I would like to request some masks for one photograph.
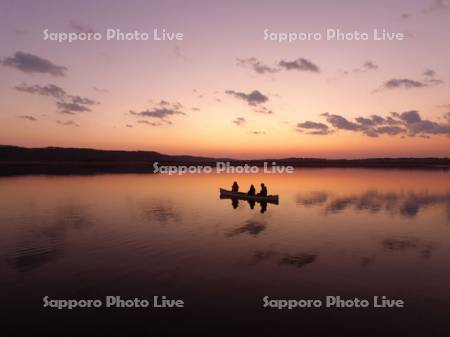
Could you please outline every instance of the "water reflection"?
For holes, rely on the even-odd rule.
[[[254,265],[259,263],[263,261],[269,260],[274,258],[277,254],[276,252],[268,250],[269,251],[259,250],[258,250],[253,253],[250,263],[250,265]]]
[[[255,299],[267,294],[279,294],[286,298],[301,298],[313,294],[318,297],[333,294],[370,298],[375,295],[399,295],[410,303],[438,300],[443,306],[442,313],[448,316],[449,296],[450,232],[449,219],[450,181],[448,172],[376,170],[311,170],[297,170],[293,175],[241,176],[235,178],[247,185],[256,179],[267,183],[284,201],[276,206],[242,200],[220,200],[217,195],[217,186],[226,186],[233,177],[226,175],[187,175],[178,177],[158,175],[118,175],[0,178],[0,244],[1,296],[4,302],[17,303],[19,316],[23,309],[39,303],[42,294],[56,298],[95,298],[104,293],[133,297],[152,298],[156,293],[188,298],[189,313],[202,318],[215,307],[232,299],[232,312],[245,318],[248,312],[244,308],[255,308]],[[416,314],[420,311],[423,306],[415,305]],[[255,313],[255,321],[263,319]],[[32,303],[30,295],[37,297]]]
[[[374,264],[375,260],[375,258],[373,257],[369,257],[365,256],[361,258],[360,264],[362,267],[366,267],[371,265]]]
[[[22,241],[14,252],[7,256],[8,264],[14,267],[20,272],[27,272],[41,266],[55,261],[63,257],[65,253],[65,241],[68,230],[83,230],[93,226],[94,222],[90,217],[88,209],[85,207],[70,203],[59,206],[57,206],[55,210],[48,215],[44,214],[36,214],[31,210],[24,210],[24,215],[26,222],[31,228],[27,230],[22,237]]]
[[[61,246],[44,246],[46,247],[28,245],[28,247],[21,249],[14,254],[16,255],[7,257],[8,264],[15,268],[18,272],[27,272],[45,264],[53,262],[58,259],[63,257],[64,251]]]
[[[248,204],[250,209],[252,210],[256,207],[255,206],[257,202],[260,206],[260,213],[264,213],[267,211],[267,207],[268,203],[267,202],[251,200],[247,200],[243,201],[241,199],[241,202],[246,203]],[[239,199],[232,198],[231,201],[231,205],[233,209],[238,209],[239,205]]]
[[[265,261],[272,260],[279,266],[288,266],[300,268],[313,263],[317,260],[318,254],[306,253],[301,253],[291,254],[281,253],[271,250],[258,250],[253,253],[250,261],[250,265],[255,265],[261,262]]]
[[[278,262],[281,265],[287,265],[299,268],[301,268],[306,265],[310,264],[316,261],[317,256],[316,254],[298,253],[300,254],[292,255],[287,255],[280,258]]]
[[[350,209],[361,211],[367,211],[371,213],[377,213],[383,211],[387,211],[394,214],[399,214],[406,217],[415,217],[421,210],[431,206],[442,204],[447,206],[449,217],[450,219],[450,193],[434,194],[425,192],[421,193],[412,192],[404,193],[397,193],[391,192],[383,193],[376,190],[370,190],[359,195],[351,195],[334,197],[327,193],[322,191],[318,192],[314,192],[304,195],[298,195],[296,198],[296,203],[305,207],[322,205],[325,214],[329,214],[338,213]]]
[[[429,242],[425,242],[417,238],[404,238],[406,237],[398,238],[388,238],[383,240],[382,244],[385,249],[391,251],[402,251],[417,250],[422,257],[427,259],[431,257],[433,252],[437,248],[434,244]]]
[[[243,225],[231,230],[227,231],[226,230],[225,236],[230,237],[231,237],[242,234],[248,234],[254,236],[256,236],[260,234],[267,229],[267,225],[265,222],[253,220],[247,220]]]
[[[299,204],[307,207],[325,203],[326,202],[328,198],[328,194],[325,192],[312,192],[307,195],[303,196],[301,196],[301,195],[297,197],[297,203]]]
[[[159,200],[155,201],[147,202],[140,206],[144,219],[149,222],[156,222],[161,225],[166,225],[171,222],[177,222],[181,221],[181,216],[180,212],[176,210],[170,201],[164,201]]]

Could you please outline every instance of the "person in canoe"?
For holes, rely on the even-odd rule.
[[[261,190],[258,194],[258,196],[267,196],[267,189],[264,183],[261,183]]]
[[[239,190],[239,186],[235,180],[232,186],[232,192],[238,192]]]
[[[250,188],[247,194],[250,196],[255,196],[256,190],[253,184],[250,186]]]

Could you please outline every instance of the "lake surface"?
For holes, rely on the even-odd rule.
[[[64,332],[70,324],[107,324],[119,329],[131,326],[137,330],[165,332],[194,330],[212,335],[230,335],[230,331],[262,335],[280,333],[298,335],[299,331],[331,336],[348,335],[354,332],[364,335],[448,336],[450,327],[450,171],[338,169],[298,169],[294,174],[278,175],[249,174],[243,175],[220,174],[173,176],[146,174],[120,174],[85,176],[32,176],[0,177],[0,256],[2,315],[9,329],[26,324],[42,331],[51,327]],[[42,298],[65,299],[102,298],[107,295],[152,299],[156,295],[185,300],[186,307],[181,309],[79,309],[71,311],[43,308]],[[263,297],[296,299],[305,298],[323,298],[328,295],[368,299],[379,296],[405,300],[405,309],[305,309],[283,310],[263,308]],[[258,203],[252,208],[244,201],[219,200],[219,187],[229,188],[235,179],[245,191],[251,183],[265,182],[271,194],[280,194],[280,205],[267,204],[267,210]]]

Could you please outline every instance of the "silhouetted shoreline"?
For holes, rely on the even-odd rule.
[[[279,165],[288,165],[298,168],[377,168],[449,170],[450,166],[450,158],[383,158],[347,159],[294,158],[249,160],[239,160],[228,158],[217,158],[180,155],[167,155],[152,151],[115,151],[91,149],[50,147],[42,148],[29,148],[13,146],[0,146],[0,174],[4,175],[27,174],[84,174],[107,173],[153,173],[153,162],[159,162],[160,165],[206,165],[215,166],[217,161],[228,161],[232,166],[243,165],[263,166],[264,162],[272,163],[274,161]]]

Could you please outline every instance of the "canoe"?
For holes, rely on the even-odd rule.
[[[269,203],[278,204],[279,198],[279,196],[277,195],[260,196],[256,195],[254,196],[250,196],[246,193],[238,192],[234,192],[221,188],[220,189],[220,199],[237,199],[253,201],[260,202],[265,202]]]

